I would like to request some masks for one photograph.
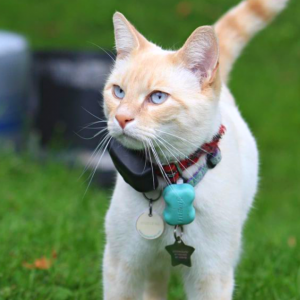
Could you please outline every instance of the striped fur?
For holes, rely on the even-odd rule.
[[[283,10],[288,1],[289,0],[247,0],[242,2],[224,15],[215,25],[216,32],[219,39],[220,49],[220,69],[222,78],[224,82],[227,82],[231,70],[234,63],[243,49],[254,35],[272,21],[275,16]]]

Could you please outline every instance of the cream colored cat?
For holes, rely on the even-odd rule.
[[[261,29],[278,13],[284,8],[287,0],[249,0],[241,3],[230,11],[218,21],[214,27],[206,26],[197,28],[188,39],[182,48],[177,51],[164,50],[148,41],[130,24],[122,14],[118,13],[113,16],[117,54],[115,65],[104,89],[104,108],[108,123],[109,133],[128,148],[157,150],[157,156],[152,155],[152,160],[164,164],[187,157],[203,144],[210,141],[217,132],[221,124],[225,125],[226,132],[219,144],[222,154],[222,160],[216,168],[209,170],[202,181],[195,187],[196,197],[194,204],[196,211],[196,220],[185,228],[183,239],[186,244],[192,246],[196,249],[192,257],[193,266],[190,268],[183,266],[172,268],[166,246],[174,243],[173,227],[167,225],[162,237],[154,240],[143,239],[135,229],[137,217],[148,208],[148,203],[141,193],[137,192],[118,175],[117,182],[106,218],[105,226],[107,237],[103,265],[104,300],[146,299],[150,300],[167,299],[168,280],[171,272],[177,269],[182,275],[188,300],[232,300],[234,285],[234,270],[239,258],[241,244],[242,228],[256,192],[258,179],[258,155],[255,141],[247,125],[241,116],[230,92],[225,84],[232,66],[243,48],[254,34]],[[154,210],[162,215],[165,204],[162,198],[154,204]],[[195,165],[184,171],[184,177],[194,173]],[[167,183],[161,182],[161,187]]]

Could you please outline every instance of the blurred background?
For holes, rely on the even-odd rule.
[[[150,40],[165,48],[178,49],[197,26],[212,24],[231,7],[237,4],[238,0],[173,0],[157,1],[84,0],[64,1],[10,0],[0,2],[0,233],[0,299],[90,299],[101,299],[101,278],[100,265],[104,243],[103,222],[114,182],[114,169],[108,156],[105,152],[101,164],[97,167],[102,151],[94,151],[104,135],[99,133],[105,124],[97,121],[103,120],[101,91],[114,59],[112,16],[115,11],[120,11]],[[261,171],[260,190],[245,229],[244,251],[237,273],[236,299],[300,300],[300,138],[300,3],[292,0],[287,9],[265,30],[256,37],[236,64],[231,77],[230,87],[241,111],[257,139],[261,158]],[[180,279],[175,274],[171,281],[169,300],[185,299]]]

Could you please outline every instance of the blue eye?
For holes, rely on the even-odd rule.
[[[159,92],[154,92],[154,93],[150,95],[150,99],[152,103],[156,104],[160,104],[167,100],[168,96],[169,95],[163,92],[157,91]]]
[[[116,98],[121,99],[123,99],[125,97],[125,93],[123,89],[119,86],[118,85],[114,85],[113,88],[113,92]]]

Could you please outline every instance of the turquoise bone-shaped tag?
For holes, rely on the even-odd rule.
[[[193,206],[193,202],[195,198],[195,194],[194,187],[189,184],[173,184],[166,187],[163,192],[163,197],[166,203],[166,206],[163,215],[165,222],[172,226],[179,225],[185,225],[190,223],[194,221],[195,217],[195,210]]]

